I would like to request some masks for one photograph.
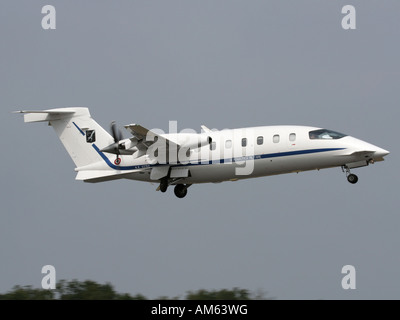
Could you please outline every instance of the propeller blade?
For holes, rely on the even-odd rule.
[[[111,123],[111,132],[115,143],[116,142],[117,142],[121,140],[121,133],[118,129],[116,125],[116,123],[117,122],[113,121]]]
[[[102,150],[105,152],[113,153],[117,155],[116,161],[118,161],[120,153],[120,150],[119,141],[123,139],[121,130],[117,128],[116,122],[112,120],[111,125],[111,131],[114,141],[114,143],[107,147]]]

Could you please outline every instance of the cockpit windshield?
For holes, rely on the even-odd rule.
[[[341,133],[326,129],[317,129],[319,130],[314,130],[309,132],[309,138],[312,139],[339,139],[343,137],[348,136],[346,135]]]

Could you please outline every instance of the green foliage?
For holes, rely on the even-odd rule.
[[[121,294],[116,292],[110,283],[100,284],[90,280],[82,281],[74,280],[70,281],[62,280],[56,284],[56,289],[52,290],[36,289],[31,286],[16,286],[9,292],[4,294],[0,294],[0,300],[53,300],[57,299],[62,300],[146,300],[146,297],[140,294],[133,296],[127,293]]]
[[[187,300],[250,300],[249,294],[248,290],[235,287],[231,290],[224,289],[208,291],[203,289],[194,292],[190,291],[188,292],[185,298]]]
[[[140,294],[135,294],[137,295],[132,296],[127,293],[123,294],[116,294],[115,299],[116,300],[146,300],[148,299],[144,296]]]
[[[31,286],[26,286],[22,287],[17,285],[17,286],[12,287],[14,288],[9,292],[5,294],[0,294],[0,300],[53,300],[54,298],[54,294],[52,290],[36,289]]]
[[[116,298],[116,293],[113,288],[111,284],[107,283],[103,285],[104,284],[99,284],[93,281],[88,280],[81,282],[74,280],[67,282],[65,280],[61,280],[57,285],[56,288],[61,300],[112,300]]]
[[[100,284],[90,280],[81,281],[75,280],[68,281],[64,280],[60,280],[56,285],[56,290],[51,290],[37,289],[30,286],[14,286],[12,290],[4,294],[0,294],[0,300],[148,300],[145,296],[138,294],[133,296],[127,293],[117,293],[110,283]],[[238,300],[265,299],[265,292],[258,292],[252,295],[248,290],[235,287],[231,290],[226,289],[216,290],[208,290],[202,289],[195,291],[188,291],[183,300]],[[160,296],[157,300],[180,300],[179,296],[170,297],[166,296]]]

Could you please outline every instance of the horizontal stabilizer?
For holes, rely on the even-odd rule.
[[[18,111],[14,111],[13,113],[24,113],[22,114],[29,113],[36,113],[53,114],[71,114],[75,113],[75,111],[57,110],[22,110]]]
[[[16,111],[13,113],[19,113],[24,114],[24,122],[33,122],[52,121],[59,120],[64,118],[68,118],[74,116],[90,116],[89,112],[87,108],[58,108],[60,109],[38,110],[26,110]]]

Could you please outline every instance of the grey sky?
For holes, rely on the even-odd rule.
[[[400,299],[399,213],[398,204],[399,158],[398,154],[400,49],[400,1],[214,1],[8,1],[0,1],[0,39],[1,147],[0,292],[4,293],[17,284],[40,287],[42,265],[55,265],[58,279],[91,279],[100,283],[111,282],[119,292],[140,293],[150,297],[182,295],[188,290],[241,287],[254,291],[261,289],[280,299]],[[387,161],[353,171],[359,175],[358,185],[350,185],[339,168],[224,183],[191,186],[187,198],[177,199],[171,190],[164,194],[155,191],[156,185],[132,181],[118,181],[92,185],[75,181],[74,165],[51,128],[43,124],[24,124],[21,116],[10,113],[18,109],[63,107],[87,106],[96,120],[108,130],[111,120],[121,125],[139,123],[146,127],[168,130],[168,120],[178,120],[178,130],[190,127],[199,131],[202,124],[218,129],[260,125],[297,124],[330,128],[370,142],[390,151]],[[57,9],[57,30],[41,29],[41,7],[48,3]],[[354,264],[357,272],[357,290],[341,289],[341,267]],[[357,30],[343,30],[341,8],[347,4],[353,4],[357,11]]]

